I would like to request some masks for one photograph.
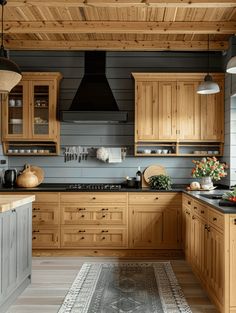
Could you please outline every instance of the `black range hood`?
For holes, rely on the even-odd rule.
[[[68,111],[61,111],[61,120],[65,122],[77,123],[94,121],[101,122],[127,122],[127,112],[120,112],[106,77],[106,52],[102,51],[90,51],[85,53],[85,72],[81,82],[70,107]]]

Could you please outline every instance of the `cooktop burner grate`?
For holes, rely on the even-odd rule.
[[[101,190],[119,190],[121,189],[121,185],[119,184],[70,184],[67,188],[67,190]]]

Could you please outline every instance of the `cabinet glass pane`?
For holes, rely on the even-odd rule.
[[[47,85],[43,85],[39,86],[35,85],[34,88],[34,134],[37,135],[45,135],[49,133],[49,86]]]
[[[8,113],[9,111],[8,118],[8,134],[23,134],[23,106],[25,105],[23,102],[23,86],[21,85],[17,85],[17,86],[13,88],[9,95],[8,100]]]

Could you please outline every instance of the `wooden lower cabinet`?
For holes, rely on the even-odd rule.
[[[164,194],[153,193],[143,194],[138,193],[129,195],[129,238],[130,236],[129,244],[131,248],[154,249],[181,249],[181,195],[176,193]],[[147,204],[144,204],[146,199]]]
[[[107,248],[127,248],[127,228],[114,228],[116,227],[108,228],[91,228],[91,226],[81,227],[81,225],[76,226],[62,226],[61,231],[61,247],[64,248]]]
[[[39,227],[35,225],[33,225],[32,238],[32,245],[33,249],[52,249],[59,248],[60,246],[60,235],[59,228],[51,228]]]
[[[210,297],[216,305],[221,313],[229,313],[229,309],[226,303],[227,294],[225,273],[228,269],[225,265],[225,260],[227,257],[228,252],[225,243],[225,233],[227,229],[224,225],[224,219],[228,217],[218,212],[211,207],[204,204],[199,201],[191,199],[189,196],[183,195],[183,211],[190,213],[183,216],[186,233],[185,242],[185,248],[186,258],[191,265],[194,272],[200,280],[203,286],[207,291]],[[191,204],[186,208],[187,201]],[[187,240],[187,233],[189,237]]]
[[[229,300],[228,298],[230,309],[230,313],[236,313],[236,214],[232,214],[229,218],[229,243],[230,241],[229,248],[228,246],[230,252],[229,257],[228,263],[226,263],[226,266],[229,265],[229,267],[226,275],[229,279],[229,289],[230,287],[229,294]]]

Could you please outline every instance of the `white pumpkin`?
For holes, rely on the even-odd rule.
[[[200,188],[200,183],[198,182],[192,182],[190,185],[191,190],[199,190]]]

